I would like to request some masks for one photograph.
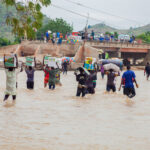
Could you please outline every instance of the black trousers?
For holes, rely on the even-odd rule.
[[[9,95],[5,95],[4,100],[5,102],[9,97]],[[12,95],[13,100],[16,100],[16,95]]]
[[[79,88],[80,87],[77,88],[77,92],[76,96],[79,97],[80,97],[81,93],[83,98],[84,97],[86,93],[86,88],[85,87]]]
[[[66,73],[67,75],[67,69],[64,69],[63,72],[64,75]]]
[[[88,86],[87,91],[86,93],[89,94],[95,94],[95,90],[94,87],[89,87]]]
[[[27,81],[27,89],[34,89],[34,82],[32,81]]]
[[[124,94],[125,95],[126,95],[130,98],[132,98],[136,95],[135,90],[134,88],[124,88],[124,92],[123,90]]]

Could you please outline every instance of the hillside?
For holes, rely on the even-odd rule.
[[[89,31],[87,32],[91,32],[93,30],[97,33],[105,33],[106,31],[111,32],[118,32],[120,34],[126,34],[133,35],[131,34],[135,35],[138,35],[144,33],[148,31],[150,31],[150,24],[148,24],[148,25],[136,28],[132,28],[125,30],[116,29],[111,27],[104,24],[98,24],[91,26],[91,28],[87,30]]]

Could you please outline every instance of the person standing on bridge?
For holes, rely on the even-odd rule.
[[[148,81],[150,74],[150,66],[149,61],[145,67],[144,74],[145,77],[145,73]]]
[[[119,92],[121,89],[122,84],[123,86],[124,91],[123,89],[124,96],[125,95],[129,97],[129,98],[133,98],[136,94],[134,86],[134,82],[135,83],[137,88],[139,87],[137,83],[135,77],[136,79],[135,73],[131,70],[129,69],[132,67],[128,66],[127,67],[127,71],[125,72],[124,73],[122,77],[121,84],[120,85]]]

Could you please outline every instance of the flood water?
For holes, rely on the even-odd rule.
[[[18,91],[17,100],[15,105],[11,105],[11,97],[7,104],[2,103],[5,87],[5,71],[0,71],[1,82],[0,83],[0,98],[1,102],[0,107],[0,150],[150,150],[150,81],[147,81],[143,75],[143,71],[136,71],[137,79],[140,88],[136,89],[137,95],[132,101],[126,101],[126,97],[123,96],[121,91],[116,94],[105,94],[106,76],[104,81],[98,73],[98,81],[95,95],[89,95],[85,98],[75,98],[77,84],[74,77],[73,72],[69,72],[68,75],[62,75],[61,81],[63,85],[62,87],[56,87],[56,91],[52,91],[43,88],[43,81],[44,75],[42,71],[37,71],[35,74],[35,88],[32,92],[26,89],[26,76],[25,72],[18,74]],[[119,86],[120,82],[120,78],[118,78],[117,83]]]

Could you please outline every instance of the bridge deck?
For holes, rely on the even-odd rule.
[[[86,42],[87,44],[93,47],[104,48],[128,48],[143,49],[150,49],[150,44],[135,44],[127,43],[113,42],[100,42],[92,41],[90,42]]]

